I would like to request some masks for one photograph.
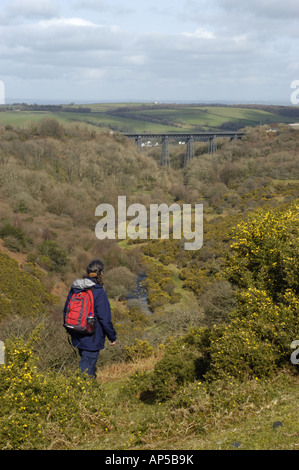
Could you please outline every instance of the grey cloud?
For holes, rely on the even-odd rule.
[[[42,51],[46,53],[53,50],[56,54],[62,51],[72,51],[113,50],[122,48],[124,40],[125,33],[117,28],[100,26],[77,18],[67,19],[60,18],[39,22],[35,24],[5,27],[3,29],[2,37],[0,41],[13,49],[20,47],[29,48],[32,52],[37,51]]]
[[[26,79],[31,78],[70,76],[74,75],[78,79],[83,70],[91,70],[90,76],[96,76],[95,70],[114,68],[115,64],[124,65],[123,57],[128,54],[128,50],[124,51],[125,48],[132,50],[131,39],[126,33],[115,27],[108,27],[100,26],[78,18],[66,19],[60,18],[29,24],[3,27],[0,40],[1,50],[1,65],[2,75],[11,76],[18,76]],[[136,56],[135,63],[139,63]],[[103,72],[97,74],[103,75]]]
[[[134,34],[116,27],[99,24],[78,17],[68,18],[51,16],[51,8],[43,20],[16,25],[12,22],[3,25],[0,39],[2,76],[17,77],[27,83],[47,83],[51,80],[66,90],[83,88],[86,95],[98,90],[109,91],[111,98],[116,90],[121,96],[145,98],[149,89],[162,90],[161,97],[175,98],[181,92],[189,96],[199,90],[201,94],[195,97],[205,97],[204,91],[216,86],[226,98],[227,89],[234,93],[250,87],[255,94],[269,83],[276,83],[287,76],[288,67],[293,67],[291,80],[297,78],[294,74],[298,70],[297,49],[298,41],[291,42],[288,37],[299,37],[295,22],[276,19],[257,14],[258,8],[263,9],[255,0],[249,5],[233,0],[214,0],[209,9],[203,9],[204,2],[189,0],[181,5],[189,7],[184,12],[184,23],[180,33],[166,34],[162,28],[160,33]],[[94,8],[100,4],[110,12],[117,7],[117,2],[81,0],[76,2],[77,9],[85,7]],[[285,42],[277,36],[285,31]],[[280,27],[273,31],[273,22],[277,22]],[[172,13],[180,18],[182,10]],[[31,0],[25,5],[32,6]],[[260,0],[264,7],[267,3]],[[290,14],[291,1],[288,5]],[[256,21],[248,21],[254,17]],[[10,5],[16,5],[16,0]]]
[[[245,40],[230,38],[222,39],[214,38],[208,39],[181,35],[177,36],[157,36],[149,33],[138,40],[138,48],[146,54],[147,76],[155,80],[168,79],[171,83],[180,81],[187,83],[217,82],[220,78],[222,83],[240,82],[239,84],[252,80],[263,73],[266,77],[266,67],[264,53],[261,49],[256,50]]]
[[[6,10],[9,16],[17,17],[36,18],[50,18],[55,17],[59,15],[59,7],[57,3],[53,1],[49,0],[12,0],[7,6]]]
[[[254,49],[245,39],[223,38],[220,42],[217,37],[208,38],[200,37],[196,34],[184,35],[146,34],[135,37],[117,28],[98,26],[92,23],[75,18],[66,20],[61,18],[53,20],[40,22],[34,25],[24,25],[20,27],[4,28],[3,45],[3,58],[6,57],[6,67],[11,73],[26,74],[33,76],[47,74],[50,67],[59,75],[74,70],[81,71],[90,69],[90,74],[84,72],[85,76],[113,76],[119,74],[120,69],[128,78],[139,80],[139,78],[153,80],[168,79],[173,82],[183,80],[200,80],[206,76],[213,77],[218,74],[229,77],[255,74],[254,70],[245,71],[249,61],[253,69],[264,66],[263,51]],[[14,67],[13,60],[17,63]]]
[[[102,0],[77,0],[74,4],[74,8],[80,10],[91,10],[103,12],[110,12],[116,15],[122,15],[134,12],[133,9],[118,3],[114,4],[110,1]]]
[[[263,16],[269,19],[274,18],[283,19],[288,18],[293,19],[297,17],[298,19],[299,11],[299,5],[298,0],[252,0],[243,2],[239,0],[216,0],[216,1],[220,7],[227,11],[250,12],[254,17]]]
[[[248,1],[234,0],[215,0],[209,1],[209,5],[205,2],[200,2],[193,0],[186,0],[183,15],[185,21],[192,22],[198,27],[202,27],[206,25],[212,26],[214,30],[221,38],[235,35],[246,34],[248,38],[261,41],[266,44],[274,40],[278,37],[295,37],[298,33],[299,11],[299,4],[298,0],[252,0]]]
[[[74,8],[80,9],[84,9],[101,10],[101,11],[106,10],[110,8],[109,3],[105,0],[78,0],[73,3]]]

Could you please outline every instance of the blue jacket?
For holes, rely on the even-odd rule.
[[[69,300],[73,294],[89,288],[93,287],[92,291],[94,298],[94,306],[96,322],[96,328],[95,335],[90,336],[88,335],[83,335],[79,333],[72,333],[71,335],[73,347],[81,349],[91,351],[104,349],[106,335],[111,342],[116,341],[116,333],[112,323],[110,305],[105,289],[100,285],[96,284],[92,279],[87,277],[83,279],[77,279],[73,284],[68,295],[65,305],[63,313],[65,315],[66,310]]]

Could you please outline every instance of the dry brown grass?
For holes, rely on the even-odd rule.
[[[99,382],[104,383],[116,381],[121,380],[138,371],[141,372],[152,370],[157,362],[162,358],[163,351],[159,351],[150,357],[138,360],[134,362],[124,362],[112,364],[105,366],[97,372],[97,378]]]

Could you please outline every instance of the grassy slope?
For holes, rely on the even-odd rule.
[[[175,123],[179,123],[182,129],[191,128],[195,126],[212,127],[217,127],[228,121],[234,122],[239,121],[243,121],[244,125],[257,125],[265,123],[277,122],[278,117],[277,114],[268,112],[261,110],[250,110],[232,107],[205,107],[197,107],[177,109],[173,109],[141,111],[138,112],[142,121],[143,116],[147,116],[156,118],[169,120]],[[280,122],[288,121],[290,119],[280,117]]]
[[[270,112],[258,108],[252,109],[234,106],[198,106],[176,105],[152,105],[122,103],[118,104],[96,104],[88,105],[91,111],[89,113],[33,111],[18,111],[15,105],[14,109],[0,113],[0,124],[27,125],[31,122],[36,122],[46,117],[57,119],[60,123],[83,122],[98,126],[106,126],[118,131],[127,132],[173,132],[203,130],[220,126],[226,123],[238,123],[239,127],[252,126],[281,122],[295,122],[299,120],[291,115],[284,116],[278,115],[275,108]],[[112,110],[116,114],[110,114]]]
[[[298,374],[294,375],[282,374],[266,384],[248,384],[248,397],[246,405],[237,405],[229,410],[224,408],[212,413],[206,412],[206,425],[198,432],[190,429],[187,419],[188,411],[184,408],[175,410],[166,403],[154,405],[148,405],[141,402],[120,401],[118,392],[126,384],[126,377],[124,372],[117,381],[116,377],[118,371],[108,366],[98,374],[99,380],[104,382],[107,403],[113,411],[114,425],[107,434],[106,439],[86,447],[91,449],[162,450],[232,450],[236,447],[243,450],[298,450],[299,444],[299,429],[298,418],[299,380]],[[146,370],[153,366],[152,360],[143,360],[127,371],[127,376],[137,370]],[[258,392],[263,395],[263,389],[266,398],[258,402],[252,397]],[[280,422],[283,426],[273,427],[275,422]]]

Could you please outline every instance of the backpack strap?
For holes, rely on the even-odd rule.
[[[93,292],[95,289],[95,287],[93,286],[88,289],[87,290],[87,291],[91,291],[92,297],[93,312],[94,316],[94,329],[93,338],[93,342],[95,341],[96,329],[95,310],[94,312],[94,299]]]

